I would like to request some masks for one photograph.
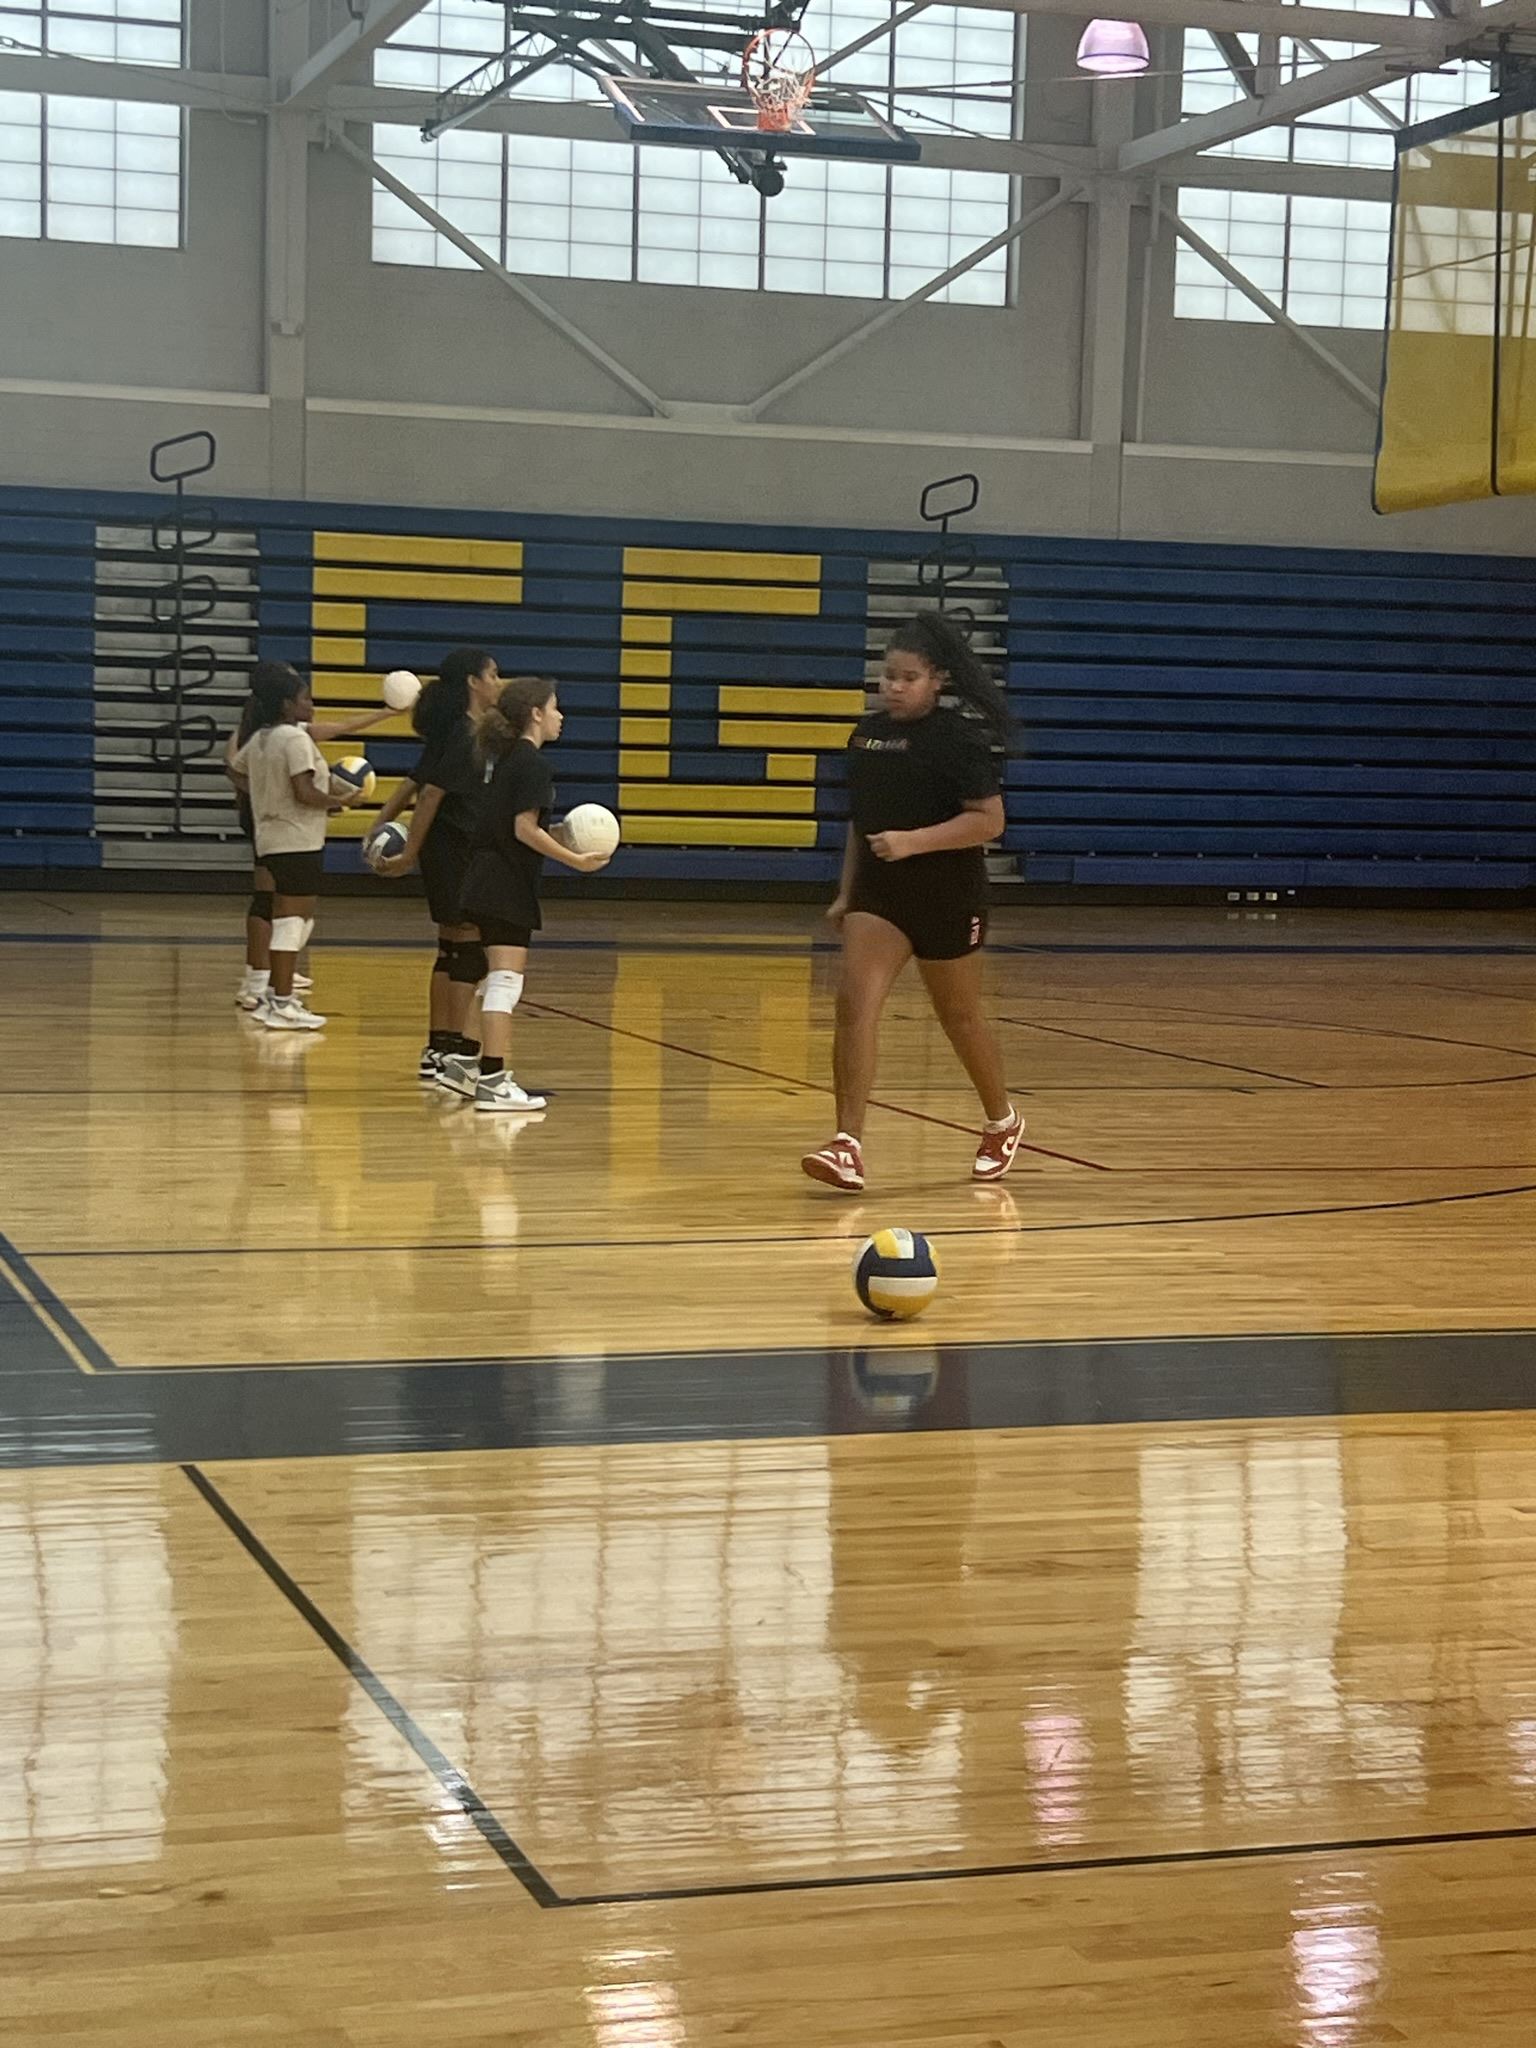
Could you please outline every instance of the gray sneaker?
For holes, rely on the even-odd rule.
[[[445,1054],[440,1056],[434,1078],[438,1087],[471,1099],[475,1097],[479,1081],[479,1061],[477,1055]]]

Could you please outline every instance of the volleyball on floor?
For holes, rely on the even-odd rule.
[[[853,1264],[854,1285],[862,1305],[874,1315],[885,1320],[908,1320],[923,1314],[939,1288],[939,1266],[931,1244],[922,1234],[901,1228],[879,1230],[861,1245]]]
[[[603,806],[593,803],[578,805],[564,820],[565,841],[572,851],[581,854],[611,855],[620,844],[621,830],[617,817]]]
[[[422,685],[419,678],[411,671],[400,669],[388,673],[383,677],[382,691],[383,701],[387,708],[397,711],[408,710],[414,705],[421,692]]]
[[[382,860],[395,858],[404,852],[407,842],[407,833],[398,823],[390,822],[380,828],[365,841],[363,851],[365,860],[376,870]]]
[[[363,797],[372,795],[376,785],[375,773],[368,761],[363,756],[347,756],[335,762],[330,770],[333,783],[340,783],[350,788],[361,790]]]

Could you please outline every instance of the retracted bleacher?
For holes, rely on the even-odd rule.
[[[826,882],[835,871],[845,824],[841,750],[888,629],[928,596],[921,567],[931,535],[669,524],[219,499],[199,570],[213,579],[215,604],[195,632],[212,652],[184,707],[199,723],[173,774],[153,534],[163,495],[0,491],[0,869],[240,870],[247,860],[210,733],[227,733],[258,653],[313,668],[322,717],[377,705],[380,674],[399,665],[428,674],[451,645],[486,644],[505,669],[553,673],[570,715],[557,766],[562,801],[598,800],[622,811],[628,845],[617,873],[642,879]],[[1491,890],[1536,885],[1536,564],[1514,559],[976,536],[964,597],[979,646],[1005,673],[1026,741],[1011,767],[1003,875],[1054,886]],[[415,751],[404,719],[365,741],[388,791]],[[340,820],[329,862],[356,872],[364,813]]]

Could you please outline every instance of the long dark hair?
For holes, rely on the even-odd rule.
[[[547,677],[519,676],[506,681],[495,704],[482,714],[476,728],[476,743],[483,759],[488,762],[499,761],[524,737],[535,711],[548,704],[555,694],[556,684]]]
[[[250,695],[242,713],[237,741],[243,747],[258,730],[274,726],[282,721],[285,708],[308,686],[304,678],[288,663],[260,662],[251,670]]]
[[[412,721],[415,732],[426,740],[441,740],[469,714],[469,683],[486,669],[492,657],[485,649],[459,646],[444,656],[435,678],[427,682],[416,699]]]
[[[948,687],[966,709],[975,714],[997,746],[1007,750],[1015,743],[1015,725],[1004,691],[955,621],[932,609],[918,612],[908,623],[898,628],[888,643],[887,652],[903,652],[915,655],[935,671],[948,677]]]

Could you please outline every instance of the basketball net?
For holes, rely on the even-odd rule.
[[[742,81],[756,108],[760,132],[788,132],[810,98],[815,84],[815,53],[806,39],[795,30],[770,29],[759,32],[746,47],[742,63]]]

